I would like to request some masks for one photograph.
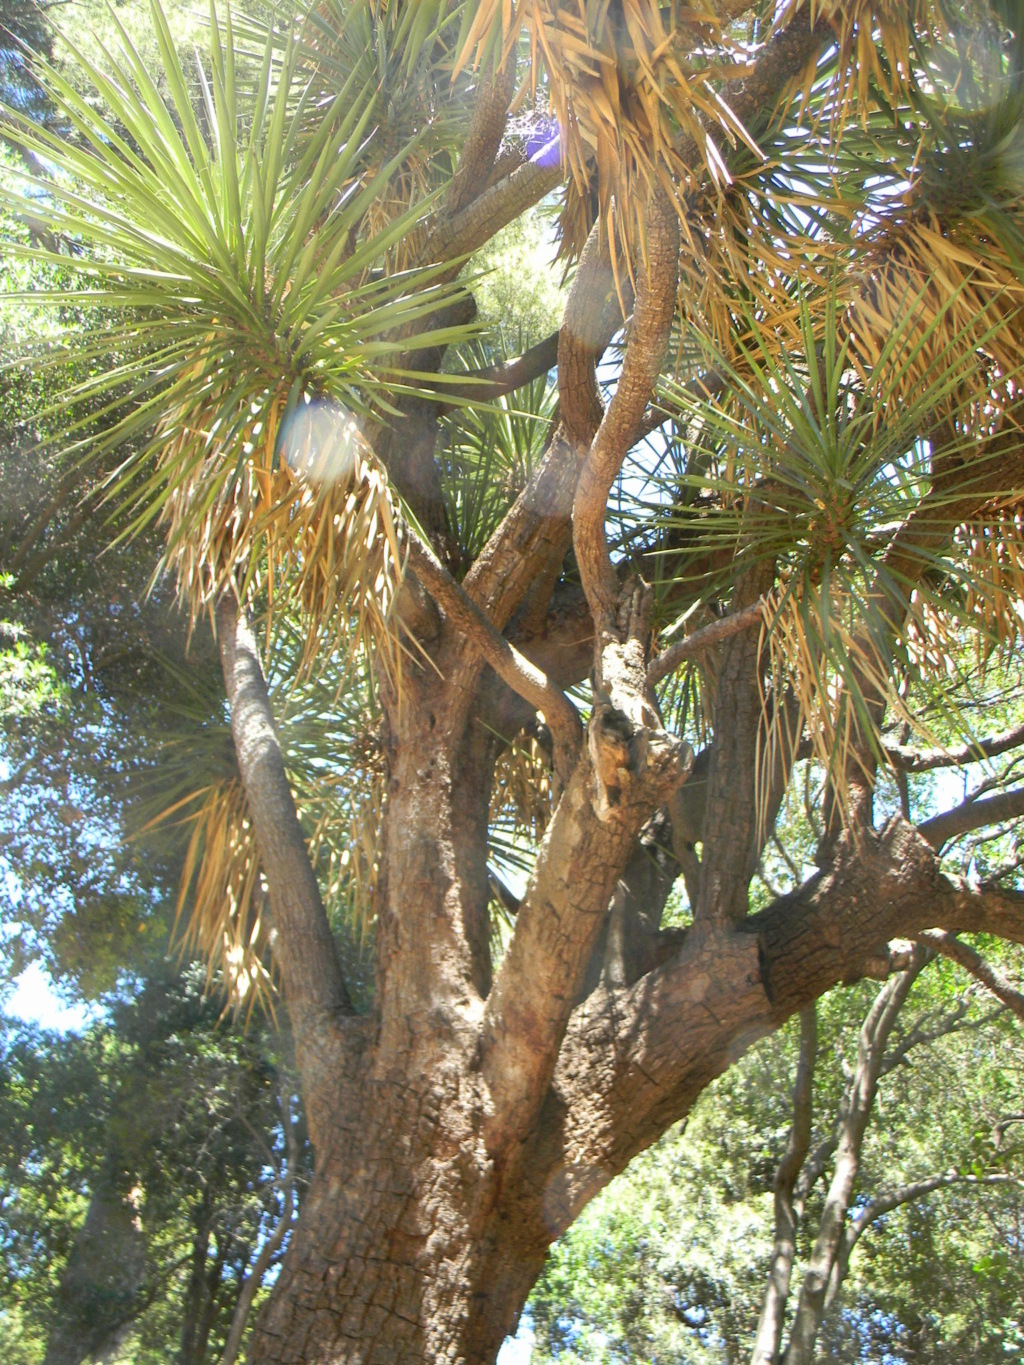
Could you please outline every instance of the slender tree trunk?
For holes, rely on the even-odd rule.
[[[774,1205],[775,1211],[775,1241],[767,1286],[750,1365],[773,1365],[778,1359],[790,1286],[800,1211],[794,1198],[796,1183],[810,1146],[814,1070],[817,1050],[817,1014],[813,1004],[801,1012],[800,1049],[794,1088],[793,1105],[794,1116],[788,1146],[776,1173]]]
[[[791,1333],[784,1359],[785,1365],[810,1365],[825,1309],[826,1296],[835,1264],[841,1253],[846,1222],[860,1165],[863,1141],[872,1110],[887,1042],[899,1013],[917,976],[933,955],[933,950],[920,946],[914,950],[909,969],[892,978],[879,993],[862,1027],[858,1052],[858,1060],[850,1090],[848,1112],[840,1134],[834,1172],[820,1220],[819,1230],[803,1282]]]

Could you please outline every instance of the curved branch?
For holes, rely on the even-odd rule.
[[[988,963],[974,948],[958,939],[954,934],[941,930],[929,930],[920,935],[919,939],[961,966],[972,975],[1019,1018],[1024,1019],[1024,993],[1018,990],[999,972]]]
[[[573,703],[545,675],[496,630],[487,617],[418,537],[410,534],[410,565],[454,626],[462,633],[479,654],[509,686],[544,715],[554,740],[556,773],[563,784],[567,783],[576,763],[583,737],[582,725]]]
[[[498,629],[503,629],[528,595],[538,612],[546,612],[550,595],[571,542],[571,514],[582,449],[588,447],[601,419],[601,406],[595,377],[596,363],[623,322],[607,250],[595,226],[584,248],[568,299],[557,345],[559,396],[559,418],[546,453],[527,484],[466,575],[463,588],[485,610]]]
[[[704,652],[738,633],[764,621],[765,603],[764,598],[759,598],[756,602],[708,624],[670,647],[656,657],[648,667],[647,680],[649,686],[655,685],[677,669],[682,663]]]
[[[853,1251],[864,1232],[882,1216],[940,1189],[966,1185],[978,1187],[1021,1182],[1010,1174],[996,1173],[983,1177],[950,1173],[917,1181],[875,1198],[851,1220],[845,1231],[843,1241],[831,1273],[824,1308],[826,1314],[831,1310],[846,1277]]]
[[[573,505],[573,542],[583,585],[597,625],[598,637],[613,626],[619,594],[619,581],[609,555],[605,529],[608,494],[636,437],[659,374],[675,311],[679,265],[679,223],[676,209],[667,191],[660,186],[653,191],[645,213],[645,259],[640,274],[635,308],[618,384],[583,463]]]

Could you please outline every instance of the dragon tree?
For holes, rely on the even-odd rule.
[[[81,468],[104,468],[107,506],[166,533],[162,562],[197,630],[215,630],[224,690],[210,705],[210,734],[231,723],[218,772],[175,808],[192,822],[182,897],[194,937],[238,1000],[276,1000],[289,1019],[316,1164],[284,1265],[254,1326],[248,1358],[255,1363],[494,1362],[556,1240],[597,1192],[667,1130],[745,1049],[838,985],[899,969],[916,938],[960,956],[958,933],[1024,940],[1024,897],[1010,874],[963,877],[947,850],[965,836],[1015,838],[1024,792],[1000,767],[967,802],[914,799],[919,774],[1012,758],[1024,729],[969,726],[954,703],[960,687],[997,690],[1014,669],[1024,614],[1024,477],[1019,370],[1024,356],[1024,6],[1017,0],[705,0],[337,0],[275,5],[271,22],[213,9],[207,52],[181,56],[154,0],[160,70],[148,69],[125,30],[108,50],[66,44],[78,75],[37,59],[48,115],[5,110],[3,132],[25,155],[24,209],[47,233],[25,252],[72,269],[76,284],[33,301],[98,309],[108,322],[81,339],[92,376],[66,399],[106,418],[68,436]],[[558,329],[511,351],[477,313],[481,253],[508,225],[542,216],[537,268],[566,280]],[[803,792],[818,851],[774,898],[755,879],[784,802]]]

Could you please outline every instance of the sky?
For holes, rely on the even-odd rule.
[[[57,992],[50,977],[39,963],[33,963],[15,979],[13,989],[4,1002],[3,1013],[7,1016],[48,1029],[62,1032],[81,1031],[96,1019],[100,1012],[96,1007],[81,1003],[69,1005]]]

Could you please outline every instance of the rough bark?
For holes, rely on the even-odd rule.
[[[748,915],[747,886],[795,754],[787,748],[759,804],[757,746],[764,710],[764,650],[755,624],[773,571],[745,573],[728,618],[651,665],[651,592],[627,565],[612,564],[605,532],[607,495],[649,414],[676,308],[680,226],[667,186],[657,186],[647,207],[645,256],[633,262],[636,302],[616,290],[607,233],[596,225],[580,258],[559,337],[507,369],[478,376],[492,394],[558,361],[559,409],[544,458],[474,564],[458,564],[441,514],[433,446],[438,407],[407,400],[379,446],[396,484],[426,516],[430,546],[413,544],[409,614],[429,661],[411,661],[401,692],[381,683],[388,789],[377,912],[375,996],[368,1017],[352,1017],[283,768],[255,646],[230,598],[217,613],[233,734],[274,911],[284,992],[293,1020],[317,1166],[277,1282],[254,1330],[251,1361],[313,1365],[382,1362],[491,1362],[516,1321],[551,1242],[630,1159],[686,1114],[703,1089],[753,1042],[842,982],[894,969],[890,938],[928,930],[990,929],[1024,938],[1024,915],[1013,895],[964,887],[941,874],[934,842],[903,820],[831,834],[815,877],[756,916]],[[524,726],[541,732],[541,711],[555,742],[562,786],[502,960],[491,964],[487,812],[495,752]],[[506,73],[482,88],[463,166],[426,236],[421,260],[444,263],[481,243],[558,183],[560,171],[517,161],[507,175],[499,148],[511,88]],[[697,649],[718,651],[714,742],[697,758],[663,726],[650,692],[654,679]],[[830,40],[831,29],[801,18],[773,37],[729,99],[741,119],[767,121],[783,88]],[[675,935],[660,931],[661,908],[680,864],[697,907],[693,928]],[[596,382],[597,361],[627,323],[623,371],[606,412]],[[591,670],[594,702],[584,745],[577,745],[565,689]],[[793,1214],[794,1188],[787,1172],[778,1196]],[[793,1173],[807,1136],[794,1128]],[[655,872],[637,869],[645,839]],[[583,590],[565,572],[572,548]]]

